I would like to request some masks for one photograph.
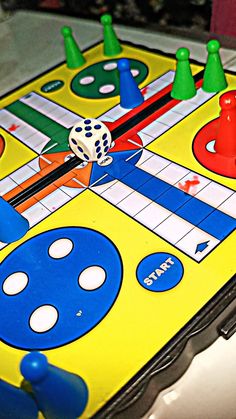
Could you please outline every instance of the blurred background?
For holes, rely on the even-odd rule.
[[[4,10],[26,9],[45,10],[64,14],[93,19],[105,12],[112,12],[114,22],[131,25],[148,25],[151,23],[162,28],[172,26],[191,28],[201,28],[206,31],[209,30],[211,13],[211,0],[119,0],[27,0],[2,0],[2,6]]]
[[[3,11],[12,12],[18,9],[26,9],[51,12],[71,16],[75,16],[92,19],[98,19],[100,15],[107,12],[112,14],[114,22],[126,25],[147,27],[156,30],[186,36],[200,40],[204,40],[209,32],[229,37],[236,37],[236,25],[234,24],[236,17],[236,0],[85,0],[0,0]]]

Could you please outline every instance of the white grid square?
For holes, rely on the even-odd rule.
[[[207,186],[196,195],[197,198],[212,206],[216,208],[221,204],[228,198],[233,194],[233,191],[221,185],[214,182],[210,182]]]
[[[144,149],[142,149],[141,151],[140,149],[139,155],[139,159],[137,163],[136,164],[137,167],[139,167],[154,154],[148,150]],[[131,160],[132,162],[132,159]]]
[[[91,186],[90,189],[99,195],[100,195],[106,190],[112,186],[117,182],[117,180],[113,180],[107,183],[105,183],[101,185],[96,186],[95,184],[95,186]]]
[[[18,136],[16,137],[23,140],[23,141],[33,135],[37,132],[34,128],[27,124],[23,123],[20,128],[18,128],[15,132],[17,133],[15,135],[14,132],[13,131],[13,135],[14,135]]]
[[[52,212],[56,210],[62,206],[62,205],[71,200],[71,197],[59,189],[57,189],[41,200],[40,201],[42,204]]]
[[[157,174],[166,167],[171,164],[170,161],[164,158],[157,155],[152,154],[150,158],[146,160],[139,166],[140,168],[141,169],[153,175],[155,175]]]
[[[160,80],[164,80],[168,82],[170,84],[174,81],[175,73],[175,71],[171,70],[167,72],[160,77]]]
[[[173,111],[182,115],[183,117],[186,116],[192,112],[198,107],[197,104],[193,103],[190,103],[192,102],[188,100],[186,103],[186,101],[182,101],[176,105],[173,109]]]
[[[55,106],[57,107],[51,112],[47,114],[49,115],[46,115],[51,119],[55,120],[55,118],[59,118],[63,117],[66,113],[66,109],[59,106]]]
[[[154,94],[160,91],[166,87],[166,86],[170,84],[168,81],[160,78],[158,78],[148,85],[148,87],[153,93]]]
[[[39,157],[36,157],[36,158],[29,162],[28,165],[29,166],[36,172],[39,172],[41,170],[39,164]]]
[[[31,96],[29,97],[27,97],[28,95],[25,96],[20,99],[20,101],[30,106],[35,109],[39,110],[43,108],[47,103],[47,100],[44,98],[33,92],[32,92],[28,94]]]
[[[35,134],[25,140],[24,139],[24,144],[25,144],[38,153],[40,153],[48,142],[50,141],[50,138],[45,135],[40,133],[41,132],[36,132]]]
[[[159,173],[157,177],[163,180],[172,185],[179,181],[191,172],[187,169],[174,163],[172,163],[169,165],[161,171]]]
[[[20,168],[12,173],[11,172],[10,178],[12,179],[19,185],[28,179],[34,176],[36,173],[32,168],[27,165],[24,165],[24,166]]]
[[[157,121],[155,121],[153,122],[142,129],[142,133],[143,132],[148,135],[152,137],[155,139],[163,133],[169,129],[169,127],[168,126],[161,123]]]
[[[122,183],[118,181],[115,183],[109,188],[104,191],[101,195],[104,198],[110,202],[116,205],[119,202],[133,192],[133,189],[132,189],[123,183]]]
[[[164,114],[157,119],[158,122],[162,123],[171,127],[176,124],[183,119],[181,115],[170,110]]]
[[[117,204],[118,207],[131,216],[133,216],[136,214],[151,203],[152,201],[143,195],[137,192],[133,192],[124,199]]]
[[[12,190],[17,187],[17,183],[15,182],[8,176],[0,181],[0,196],[2,196],[4,195],[11,190]]]
[[[199,261],[205,257],[220,241],[198,228],[196,227],[185,235],[181,240],[175,245],[184,252],[196,260]],[[200,246],[198,251],[199,244],[203,247]]]
[[[123,108],[119,105],[117,105],[110,110],[105,113],[105,115],[109,117],[114,120],[116,120],[127,113],[128,111],[129,113],[129,109],[125,109]]]
[[[66,113],[65,115],[60,118],[60,124],[66,128],[70,128],[74,126],[74,125],[82,120],[83,119],[79,116],[75,115],[71,113]]]
[[[219,206],[218,209],[227,214],[231,216],[232,217],[236,218],[236,194],[235,191],[232,195]]]
[[[199,89],[198,90],[196,96],[193,98],[191,100],[192,103],[197,103],[195,104],[200,105],[202,104],[208,100],[216,94],[214,93],[210,93],[204,92],[201,88]]]
[[[47,116],[48,115],[55,110],[56,110],[57,106],[56,104],[52,102],[47,100],[46,104],[44,104],[44,106],[40,109],[43,114]]]
[[[142,141],[144,147],[145,146],[149,144],[153,141],[153,137],[150,136],[141,131],[138,134]]]
[[[194,196],[204,188],[211,182],[210,179],[208,179],[198,174],[193,172],[189,172],[186,176],[183,177],[180,181],[176,182],[175,186],[182,190],[181,185],[184,187],[185,186],[185,182],[189,180],[195,180],[199,182],[198,184],[190,186],[189,191],[184,191],[193,196]]]
[[[143,209],[143,210],[136,214],[134,218],[150,229],[152,230],[165,220],[167,218],[171,215],[171,212],[158,204],[157,205],[154,201],[152,203]]]
[[[34,226],[49,215],[50,215],[50,211],[43,205],[39,202],[38,202],[23,212],[22,215],[29,221],[30,227]]]
[[[164,221],[158,226],[154,229],[154,232],[171,243],[174,244],[184,237],[188,232],[194,228],[194,226],[180,217],[175,214],[172,214],[171,216]]]
[[[12,124],[21,125],[20,123],[23,122],[18,118],[13,115],[13,114],[8,111],[4,109],[0,110],[0,125],[8,131],[9,126]]]
[[[62,192],[66,194],[72,198],[78,195],[82,192],[83,192],[85,188],[80,187],[82,188],[77,187],[79,188],[69,187],[64,185],[59,188]]]

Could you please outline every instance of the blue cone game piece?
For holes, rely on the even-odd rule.
[[[32,397],[23,390],[12,385],[0,379],[0,419],[38,419],[38,409]]]
[[[123,58],[118,61],[118,68],[120,75],[120,105],[124,108],[128,109],[132,109],[142,104],[144,100],[143,96],[138,87],[131,72],[130,68],[129,59]]]
[[[6,243],[10,243],[15,241],[19,239],[25,235],[29,228],[29,223],[27,219],[26,219],[19,213],[6,201],[0,197],[0,221],[1,219],[0,228],[0,241]]]
[[[25,379],[31,383],[34,396],[40,411],[41,411],[46,419],[75,419],[82,414],[86,406],[88,399],[88,389],[83,379],[76,375],[48,364],[46,356],[38,352],[31,352],[23,358],[20,366],[21,372]]]

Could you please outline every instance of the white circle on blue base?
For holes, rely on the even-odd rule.
[[[0,265],[0,338],[9,345],[22,349],[33,350],[41,350],[55,348],[69,343],[79,338],[94,328],[107,314],[115,302],[120,290],[122,281],[122,262],[118,251],[114,244],[104,235],[94,230],[82,227],[63,227],[42,233],[30,239],[22,244],[6,257]]]
[[[183,276],[184,270],[183,266],[179,259],[173,255],[168,253],[160,253],[162,252],[149,255],[142,260],[138,265],[136,274],[138,281],[142,287],[150,291],[155,292],[161,292],[169,290],[176,286],[181,280]]]

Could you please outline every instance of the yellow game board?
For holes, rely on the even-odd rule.
[[[1,158],[0,194],[28,219],[31,227],[25,237],[9,245],[0,243],[1,312],[0,377],[10,383],[20,387],[22,380],[18,365],[28,351],[39,350],[45,354],[51,364],[81,376],[89,388],[89,401],[82,418],[90,418],[100,409],[161,350],[234,275],[235,223],[236,209],[235,180],[218,175],[201,166],[192,152],[193,140],[201,127],[219,116],[219,94],[207,94],[198,85],[197,96],[187,101],[174,101],[169,97],[170,107],[164,104],[155,110],[159,116],[153,119],[139,120],[136,128],[129,124],[136,113],[121,108],[116,91],[116,60],[105,58],[100,44],[85,52],[86,63],[78,70],[69,70],[63,63],[1,99],[0,124],[6,147]],[[127,131],[116,137],[109,152],[112,162],[110,166],[100,166],[96,163],[74,164],[73,168],[23,200],[22,194],[74,158],[68,146],[68,135],[72,126],[78,121],[90,117],[104,121],[113,134],[126,123]],[[133,71],[145,98],[144,105],[162,100],[164,96],[169,94],[174,75],[175,60],[155,52],[124,44],[121,56],[133,60]],[[235,75],[227,75],[228,90],[236,89]],[[104,79],[95,80],[96,71],[104,71]],[[197,65],[192,65],[193,74],[197,74],[203,69]],[[14,291],[15,280],[23,284]]]

